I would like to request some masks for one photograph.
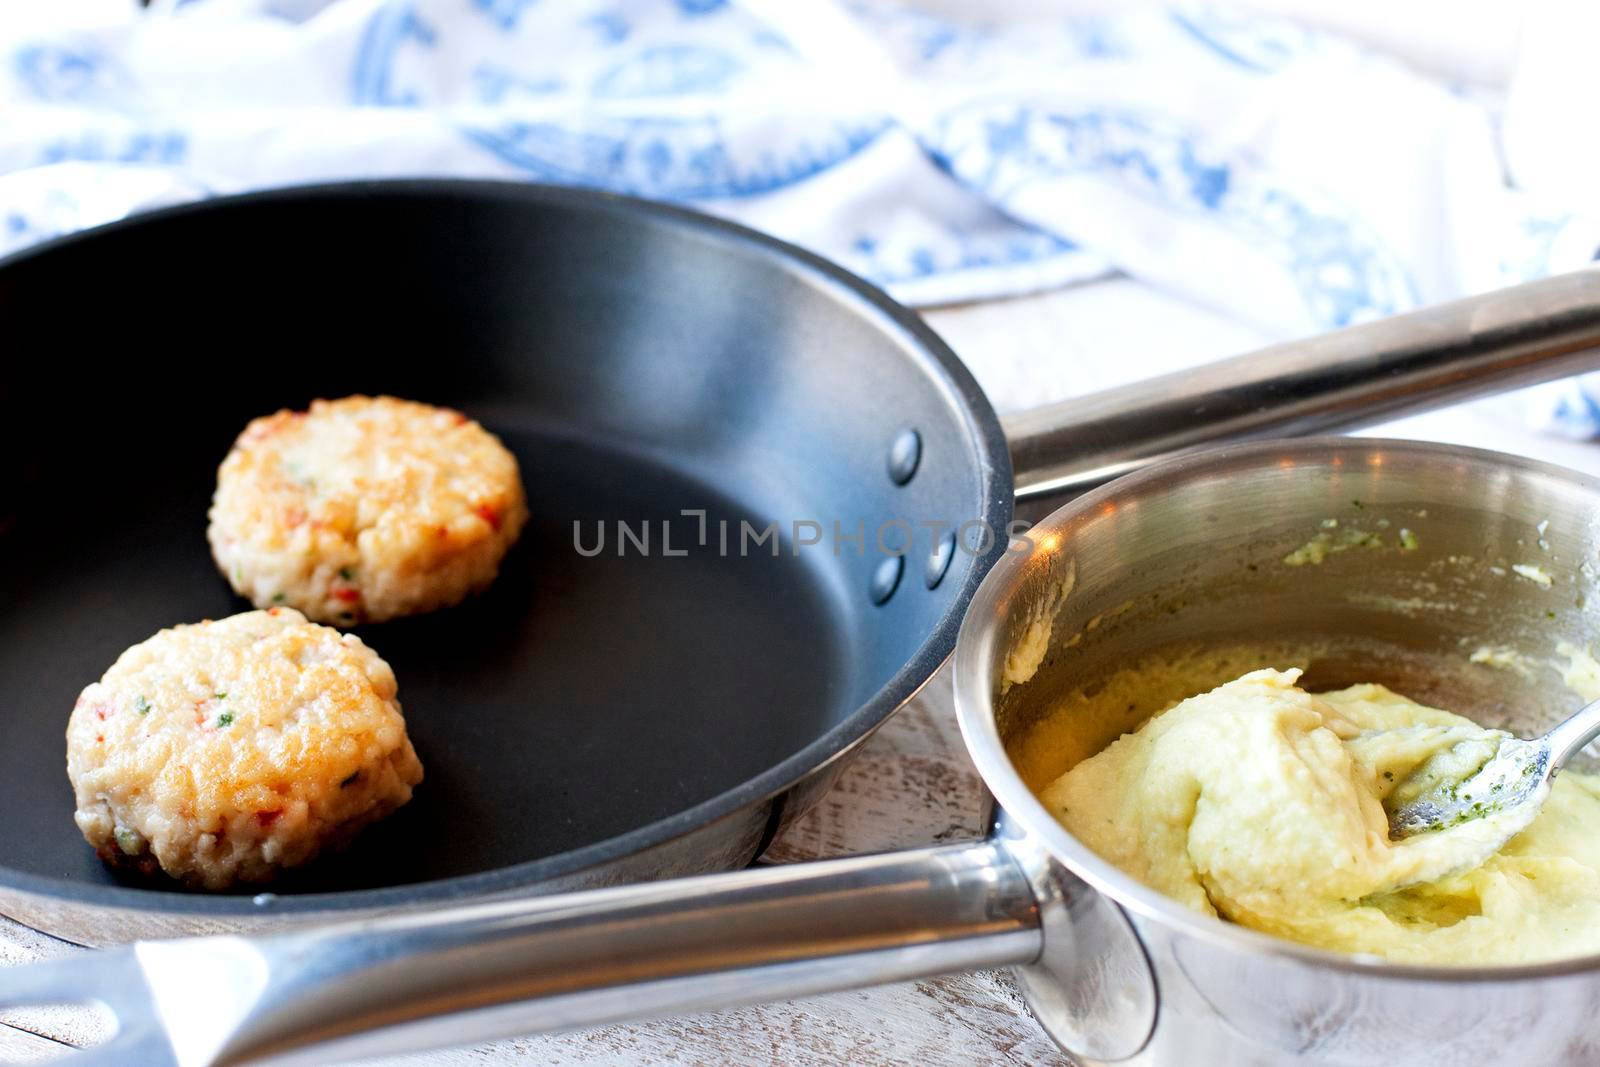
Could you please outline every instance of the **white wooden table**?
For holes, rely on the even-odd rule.
[[[1025,1063],[1065,1062],[1031,1019],[1007,974],[983,971],[778,1004],[373,1062],[411,1067],[501,1063],[583,1064],[823,1065]],[[1256,347],[1267,340],[1246,328],[1126,280],[1111,280],[1008,301],[933,311],[926,317],[964,357],[1002,412],[1042,403]],[[954,725],[948,677],[943,674],[871,739],[818,808],[773,846],[767,859],[786,862],[969,839],[980,834],[984,794]],[[1393,435],[1437,439],[1525,453],[1600,474],[1600,448],[1539,436],[1521,428],[1502,400],[1423,416],[1381,429]],[[42,1060],[94,1039],[102,1023],[88,1012],[57,1009],[0,1016],[0,1062]],[[16,963],[79,950],[0,918],[0,963]]]

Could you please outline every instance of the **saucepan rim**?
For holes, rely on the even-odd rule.
[[[1576,975],[1600,969],[1600,955],[1505,966],[1456,966],[1409,964],[1309,947],[1202,914],[1139,882],[1096,854],[1056,821],[1022,780],[1006,752],[995,722],[991,663],[1006,620],[1005,598],[1039,562],[1035,556],[1009,552],[988,574],[967,611],[953,658],[955,705],[963,739],[987,788],[1007,814],[1027,829],[1069,871],[1128,911],[1181,933],[1242,954],[1286,958],[1306,964],[1387,979],[1461,983],[1502,982]],[[1385,453],[1385,460],[1430,457],[1486,465],[1555,480],[1600,498],[1600,480],[1565,467],[1487,449],[1392,438],[1322,436],[1245,442],[1181,456],[1119,478],[1067,503],[1028,530],[1031,538],[1056,536],[1067,542],[1074,526],[1092,517],[1102,506],[1120,499],[1149,496],[1226,468],[1236,470],[1241,461],[1350,454]]]

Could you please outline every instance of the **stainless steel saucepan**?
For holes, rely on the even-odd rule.
[[[1506,1063],[1593,1063],[1600,1057],[1600,960],[1588,958],[1537,966],[1450,968],[1401,966],[1307,949],[1191,912],[1119,873],[1050,819],[1019,771],[1054,773],[1028,745],[1063,699],[1139,662],[1183,660],[1230,670],[1228,650],[1307,668],[1306,685],[1324,689],[1366,679],[1514,730],[1536,732],[1572,708],[1557,668],[1563,642],[1586,646],[1600,634],[1600,604],[1591,593],[1600,543],[1600,482],[1555,467],[1473,449],[1398,441],[1327,438],[1246,444],[1164,463],[1076,499],[1030,531],[1034,551],[1006,553],[978,590],[959,639],[953,665],[961,731],[998,807],[989,839],[963,845],[369,919],[265,937],[224,936],[154,943],[0,973],[0,1004],[90,998],[110,1004],[124,1028],[103,1054],[123,1063],[315,1062],[764,1001],[976,967],[1013,965],[1035,1016],[1066,1051],[1089,1063]],[[1048,624],[1048,652],[1026,682],[1003,685],[1006,658],[1029,628]],[[1059,760],[1103,745],[1148,709],[1135,708],[1126,720],[1069,723]],[[1368,533],[1311,565],[1284,559],[1331,527]],[[1480,646],[1513,653],[1514,671],[1471,659]]]

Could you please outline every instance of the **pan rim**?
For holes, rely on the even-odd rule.
[[[533,887],[672,842],[778,796],[852,751],[927,684],[953,652],[966,609],[1004,545],[998,537],[990,550],[976,557],[945,613],[914,653],[870,698],[795,753],[740,784],[677,813],[580,848],[473,873],[378,888],[272,896],[272,908],[264,909],[248,894],[209,895],[170,889],[91,883],[15,870],[0,857],[0,887],[47,899],[102,908],[218,919],[376,910],[444,903]],[[0,271],[125,231],[159,226],[167,219],[207,215],[250,204],[380,197],[445,197],[460,201],[509,200],[542,207],[626,216],[639,225],[669,227],[804,278],[851,313],[863,316],[924,367],[966,425],[966,442],[983,494],[984,519],[994,530],[1004,529],[1013,514],[1012,467],[1000,420],[972,374],[945,342],[912,311],[869,282],[819,255],[746,226],[684,207],[594,189],[509,181],[419,177],[298,184],[210,198],[149,211],[60,236],[0,258]],[[257,891],[273,894],[270,882]]]

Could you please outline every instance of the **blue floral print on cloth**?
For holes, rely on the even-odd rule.
[[[840,262],[913,304],[945,303],[1021,293],[1121,271],[1290,338],[1577,266],[1595,254],[1600,227],[1571,205],[1545,203],[1507,186],[1490,108],[1390,60],[1304,26],[1209,4],[1009,22],[939,18],[899,3],[771,0],[156,0],[148,11],[110,4],[95,18],[71,5],[29,5],[0,27],[0,253],[151,206],[247,189],[353,177],[453,175],[582,185],[692,205],[772,232]],[[1545,394],[1544,421],[1570,434],[1600,434],[1600,390],[1570,382]]]

